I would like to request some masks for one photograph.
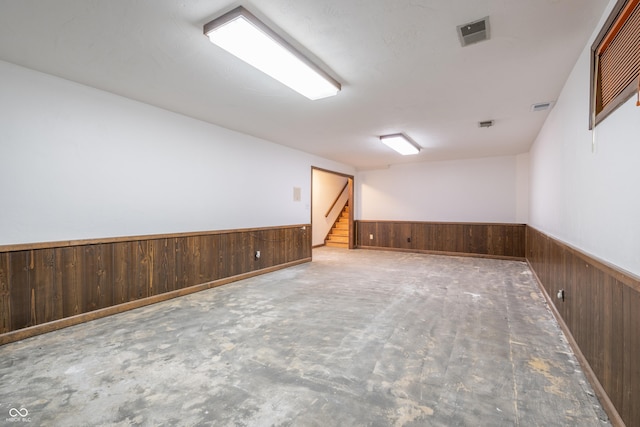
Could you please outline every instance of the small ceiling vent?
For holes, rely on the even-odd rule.
[[[552,102],[543,102],[545,103],[541,103],[533,104],[531,107],[531,111],[534,112],[543,111],[549,109],[553,106],[554,103]]]
[[[494,121],[492,120],[488,120],[486,121],[480,121],[479,123],[479,127],[484,128],[488,128],[494,125]]]
[[[479,20],[458,26],[457,29],[458,34],[462,47],[472,44],[487,40],[489,39],[489,18],[488,16]]]

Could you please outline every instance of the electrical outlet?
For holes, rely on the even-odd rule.
[[[407,240],[408,243],[411,243],[411,237],[408,237]]]
[[[258,259],[261,257],[261,253],[260,251],[256,251],[255,254],[255,258]]]
[[[373,240],[374,237],[373,234],[370,234],[369,237],[370,240]]]

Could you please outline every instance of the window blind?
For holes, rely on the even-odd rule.
[[[595,50],[595,62],[596,66],[594,80],[596,100],[593,106],[597,121],[601,113],[607,114],[633,94],[640,86],[640,0],[628,0],[598,44]]]

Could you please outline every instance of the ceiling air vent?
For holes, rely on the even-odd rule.
[[[552,102],[543,102],[545,103],[541,103],[533,104],[531,107],[531,111],[534,112],[543,111],[549,109],[553,106],[554,103]]]
[[[457,29],[458,34],[462,47],[464,47],[470,44],[481,42],[489,39],[489,18],[488,16],[479,20],[458,26]]]
[[[485,121],[480,121],[479,123],[479,127],[483,128],[487,128],[492,126],[494,125],[494,121],[492,120],[489,120]]]

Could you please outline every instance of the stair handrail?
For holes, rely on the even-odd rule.
[[[331,206],[328,210],[325,215],[325,217],[328,217],[331,212],[342,195],[347,188],[348,188],[349,182],[347,181],[341,191],[339,192]]]

